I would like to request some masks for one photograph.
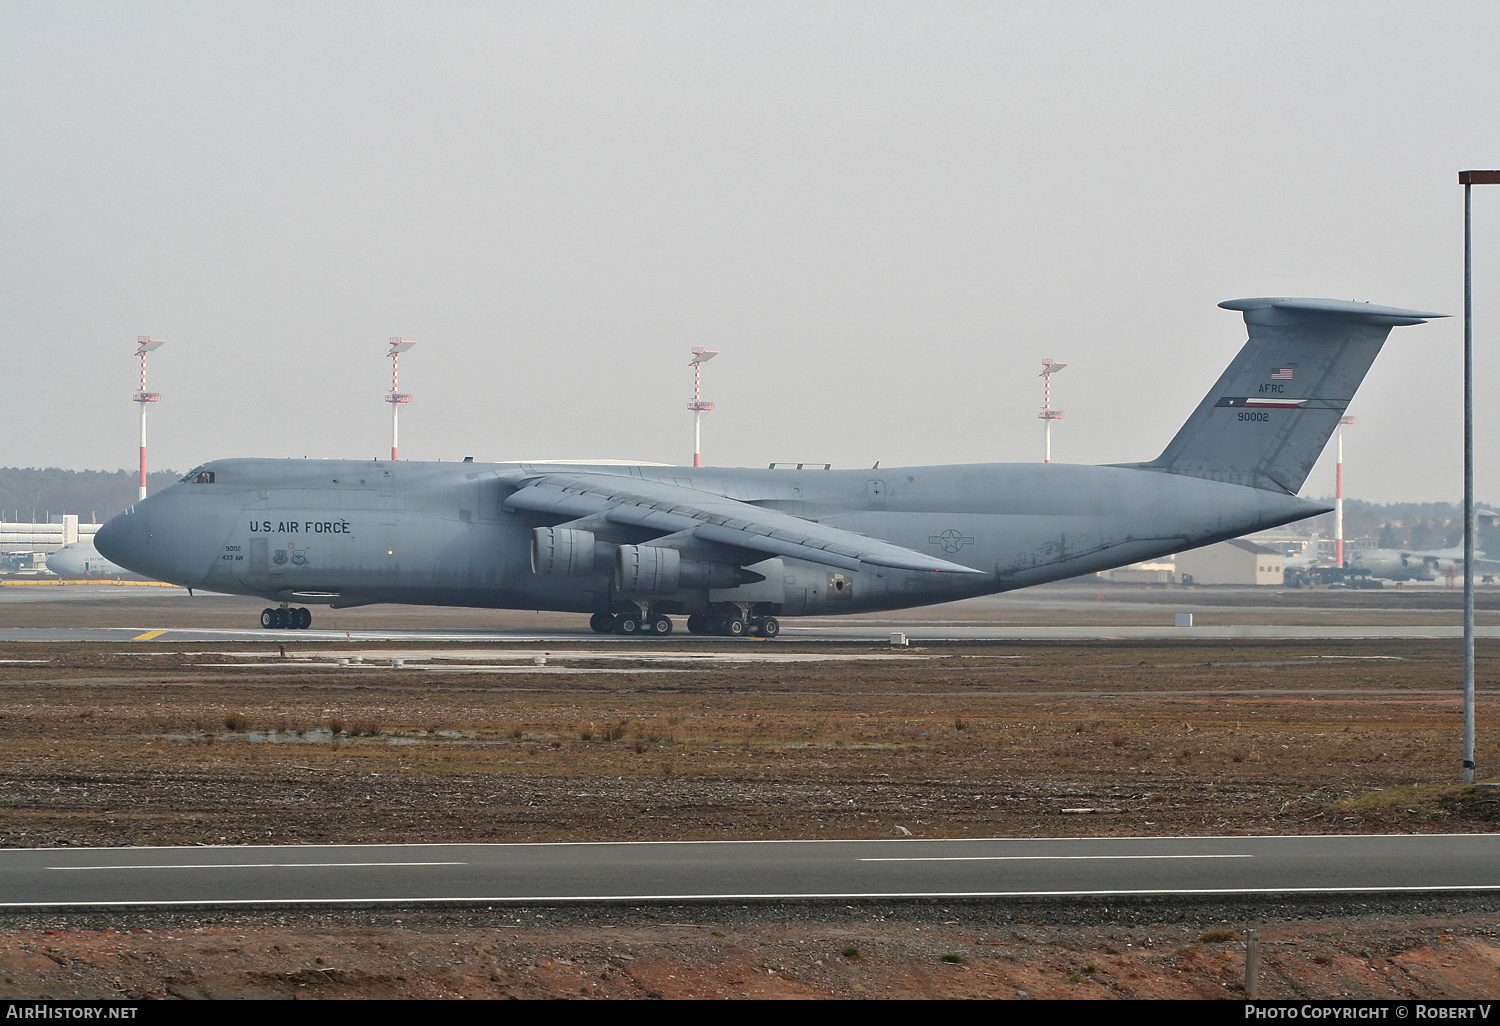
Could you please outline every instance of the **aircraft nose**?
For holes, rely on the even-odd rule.
[[[123,515],[117,515],[109,520],[98,529],[93,538],[95,549],[105,558],[119,565],[124,565],[120,558],[121,554],[119,547],[122,533],[117,526]]]
[[[152,547],[151,514],[145,507],[147,503],[141,503],[114,517],[101,526],[94,536],[94,549],[105,559],[135,573],[160,579],[164,568]]]
[[[174,487],[140,501],[103,525],[94,537],[94,546],[102,557],[131,572],[157,580],[189,587],[200,586],[217,556],[217,546],[213,540],[228,531],[227,511],[206,510],[203,503],[183,494]]]

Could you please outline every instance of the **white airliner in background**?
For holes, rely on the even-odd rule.
[[[47,556],[47,570],[60,576],[113,577],[134,576],[132,572],[109,561],[99,554],[91,542],[82,541],[68,544]]]

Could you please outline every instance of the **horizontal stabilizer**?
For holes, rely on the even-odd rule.
[[[1247,323],[1251,323],[1251,312],[1256,312],[1259,323],[1270,323],[1278,311],[1285,315],[1310,314],[1326,314],[1348,322],[1390,326],[1413,325],[1448,315],[1415,311],[1344,300],[1293,298],[1254,298],[1225,301],[1219,304],[1220,308],[1245,312]],[[1264,314],[1258,311],[1271,311]]]

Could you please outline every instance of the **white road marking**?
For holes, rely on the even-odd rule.
[[[163,870],[186,869],[234,869],[257,868],[338,868],[361,867],[404,867],[468,865],[464,862],[445,861],[441,862],[345,862],[323,863],[249,863],[193,864],[131,865],[64,866],[48,866],[49,870]]]
[[[1199,859],[1254,858],[1249,854],[1144,854],[1140,855],[1070,855],[1048,856],[972,856],[861,858],[861,862],[906,862],[993,861],[1074,861],[1176,859]]]

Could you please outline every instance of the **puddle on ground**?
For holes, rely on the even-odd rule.
[[[373,734],[354,735],[344,731],[336,735],[331,729],[320,728],[301,731],[180,731],[148,736],[171,740],[202,741],[211,738],[217,741],[230,741],[241,740],[266,743],[328,743],[337,738],[342,743],[369,742],[383,742],[391,744],[416,744],[460,741],[470,744],[486,744],[517,743],[515,738],[482,738],[473,733],[454,731],[395,733],[378,732]],[[540,734],[527,734],[525,741],[550,740],[554,735]]]

